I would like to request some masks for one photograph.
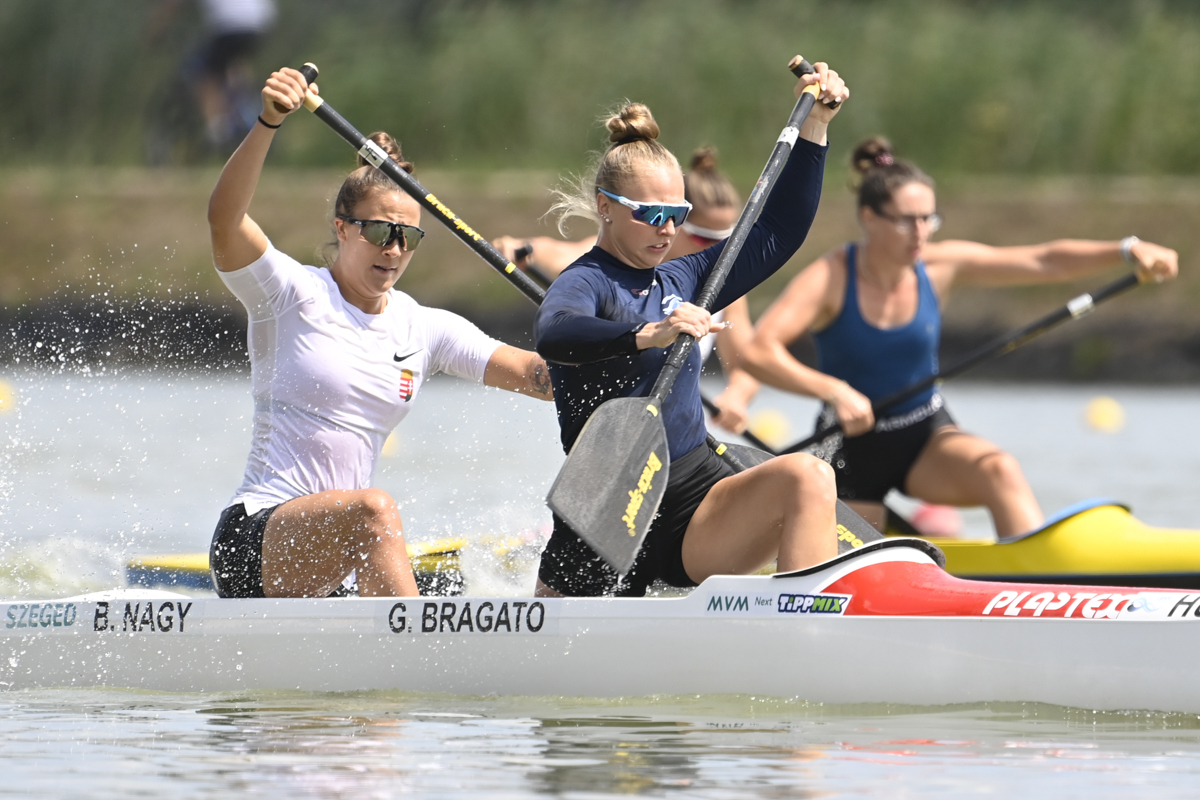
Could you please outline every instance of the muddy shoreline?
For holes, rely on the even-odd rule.
[[[240,308],[187,302],[161,307],[41,303],[0,311],[0,363],[8,367],[38,366],[71,370],[137,368],[248,370],[245,335],[245,314]],[[965,374],[964,378],[1014,381],[1176,383],[1200,381],[1200,326],[1150,319],[1105,318],[1098,313],[1087,319],[1063,325],[1013,352],[991,360]],[[489,334],[514,346],[530,347],[533,306],[520,306],[490,314],[474,309],[452,309],[467,316]],[[968,326],[948,324],[943,334],[941,364],[949,366],[1010,331],[995,324]],[[815,363],[811,341],[804,339],[792,349],[804,363]]]

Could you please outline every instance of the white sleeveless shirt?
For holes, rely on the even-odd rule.
[[[371,316],[345,301],[328,269],[305,266],[270,245],[261,258],[244,268],[219,275],[249,311],[248,337],[255,409],[251,447],[243,482],[228,505],[244,503],[248,515],[298,497],[330,490],[353,490],[371,487],[378,456],[389,433],[407,414],[427,377],[439,371],[481,383],[489,359],[500,343],[457,314],[421,306],[403,292],[390,291],[384,312]]]

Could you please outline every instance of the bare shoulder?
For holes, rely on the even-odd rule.
[[[777,326],[795,335],[811,330],[820,330],[830,324],[840,314],[846,283],[846,259],[844,247],[839,247],[826,253],[812,262],[793,278],[780,296],[768,309],[758,323],[762,327]]]
[[[846,255],[844,247],[839,247],[824,254],[801,270],[789,283],[785,295],[796,294],[810,297],[817,292],[824,298],[830,291],[839,292],[844,290],[846,279]]]

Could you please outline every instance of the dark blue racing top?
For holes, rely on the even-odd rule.
[[[603,402],[617,397],[648,396],[670,349],[653,348],[637,351],[634,330],[641,324],[664,320],[681,302],[695,302],[724,247],[724,241],[698,253],[665,262],[652,270],[630,267],[596,246],[566,269],[551,286],[535,320],[536,351],[549,363],[564,450],[569,451],[586,421]],[[826,148],[800,138],[796,144],[711,310],[715,312],[741,297],[782,267],[803,243],[819,205]],[[693,348],[662,409],[670,457],[676,460],[705,442],[706,433],[698,383],[701,367],[699,348]]]
[[[827,328],[814,334],[820,371],[842,380],[874,402],[882,399],[937,374],[941,319],[938,300],[921,261],[914,266],[918,284],[919,301],[916,314],[906,325],[890,329],[880,329],[863,319],[858,301],[856,263],[857,247],[851,243],[846,250],[846,289],[841,313]],[[883,416],[895,416],[914,410],[930,402],[937,389],[931,386],[924,391],[883,411]]]

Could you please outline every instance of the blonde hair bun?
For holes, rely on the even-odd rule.
[[[605,124],[609,134],[609,141],[613,144],[623,144],[640,140],[656,140],[661,132],[648,107],[640,103],[625,103],[617,113],[608,118]]]

